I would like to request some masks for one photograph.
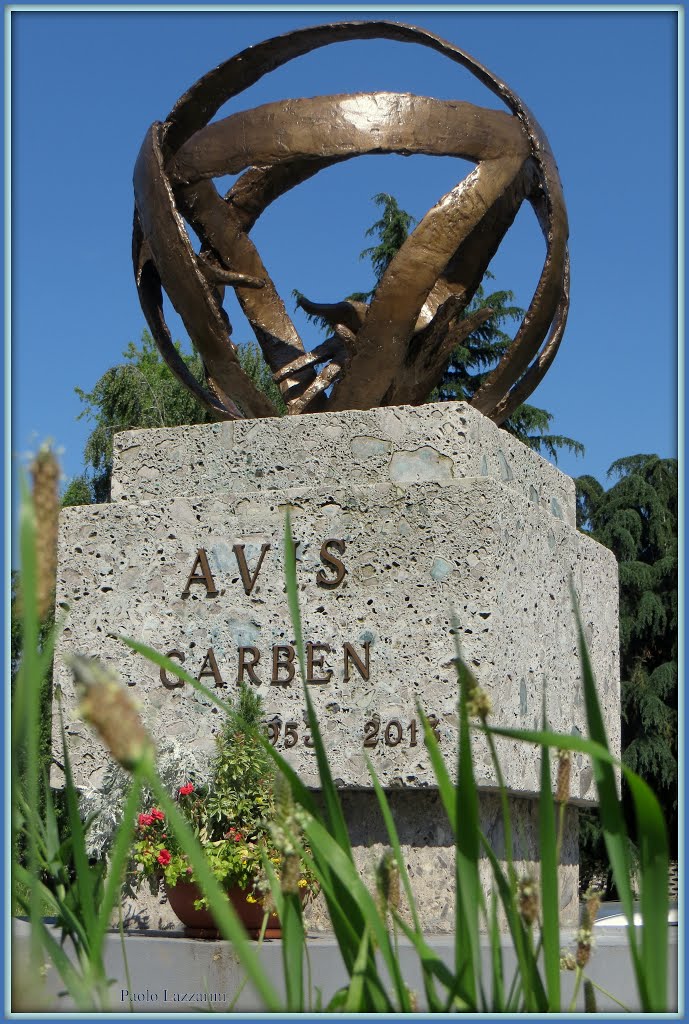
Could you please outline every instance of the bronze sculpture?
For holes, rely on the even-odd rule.
[[[568,224],[559,174],[543,130],[519,98],[501,81],[469,55],[426,30],[396,23],[369,21],[309,27],[254,45],[208,73],[180,98],[164,122],[151,125],[136,162],[133,260],[139,298],[152,334],[171,370],[219,420],[276,415],[275,407],[241,370],[222,301],[225,286],[233,286],[291,414],[424,402],[442,374],[454,348],[491,314],[489,310],[463,315],[523,200],[531,202],[546,241],[545,261],[534,296],[511,346],[473,397],[471,404],[499,424],[533,391],[555,356],[565,327],[569,302]],[[307,311],[320,313],[332,326],[332,336],[308,354],[248,234],[269,203],[325,167],[369,152],[458,156],[476,162],[476,168],[424,216],[385,272],[370,303],[300,303]],[[459,102],[389,92],[328,96],[272,103],[208,124],[221,105],[270,71],[303,54],[335,41],[382,38],[425,45],[468,69],[507,105],[512,114]],[[162,311],[163,289],[178,312],[206,368],[206,387],[197,384],[174,347]],[[210,179],[222,174],[242,174],[223,199]],[[183,221],[188,221],[203,243],[196,254]]]

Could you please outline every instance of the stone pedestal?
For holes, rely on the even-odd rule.
[[[456,621],[463,655],[493,703],[492,722],[511,727],[540,727],[543,692],[551,729],[586,734],[570,581],[578,597],[612,747],[620,751],[617,566],[612,553],[576,531],[574,482],[464,403],[450,403],[123,433],[116,437],[111,504],[67,509],[62,514],[57,599],[71,609],[58,645],[55,678],[68,705],[74,702],[72,681],[61,659],[66,651],[97,655],[114,665],[139,699],[152,734],[210,754],[219,716],[213,704],[127,649],[115,635],[128,635],[172,656],[222,696],[231,697],[241,676],[258,688],[278,746],[310,785],[317,785],[316,765],[305,723],[302,684],[284,590],[283,545],[285,510],[291,511],[309,685],[363,864],[375,861],[385,846],[363,753],[370,755],[383,785],[391,790],[421,907],[431,930],[453,929],[451,847],[418,723],[417,704],[434,717],[449,764],[455,759],[458,693],[451,622]],[[539,860],[534,800],[539,787],[539,758],[530,745],[503,740],[498,747],[526,863]],[[561,903],[566,916],[576,912],[576,806],[593,802],[592,771],[585,758],[574,756]],[[67,723],[76,779],[83,787],[99,786],[107,756],[86,727],[77,720]],[[485,830],[500,849],[495,776],[484,741],[475,739],[475,766]]]

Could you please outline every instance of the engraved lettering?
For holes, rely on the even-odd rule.
[[[376,747],[378,740],[378,734],[380,727],[380,720],[378,717],[374,717],[364,723],[364,747]]]
[[[261,685],[261,679],[256,675],[255,668],[259,663],[261,656],[260,652],[257,647],[248,646],[246,647],[242,646],[238,648],[238,673],[237,682],[242,683],[245,671],[247,673],[251,682],[257,685]],[[247,654],[253,658],[250,662],[245,659]]]
[[[275,746],[279,737],[281,728],[281,723],[279,719],[275,719],[267,723],[267,737],[269,742],[274,746]]]
[[[206,597],[214,597],[218,596],[218,591],[210,569],[205,549],[202,548],[197,550],[197,556],[192,567],[192,569],[187,581],[186,586],[181,595],[182,599],[188,597],[190,593],[190,586],[195,583],[204,585],[206,588]],[[198,567],[201,570],[200,574],[195,573]]]
[[[387,724],[384,737],[386,746],[396,746],[401,742],[403,734],[403,730],[401,722],[397,719],[391,719]]]
[[[184,681],[176,679],[171,681],[165,669],[161,667],[160,670],[160,679],[162,684],[170,690],[184,686]],[[167,652],[166,657],[170,659],[178,659],[182,664],[185,660],[185,654],[177,649]]]
[[[439,728],[439,718],[434,714],[430,714],[427,718],[430,729],[431,729],[436,740],[439,742],[441,738],[438,730]]]
[[[250,574],[245,555],[245,544],[237,544],[233,545],[233,550],[235,554],[244,588],[246,594],[250,595],[254,587],[265,556],[271,546],[269,542],[262,545],[261,551],[256,568],[253,574]]]
[[[351,659],[360,675],[365,680],[369,680],[370,670],[370,641],[366,641],[363,645],[365,654],[365,665],[354,649],[353,645],[348,642],[344,643],[343,647],[344,663],[344,681],[348,682],[350,677],[349,670],[349,661]]]
[[[216,687],[225,687],[227,684],[223,681],[218,667],[213,648],[209,648],[203,662],[197,678],[199,682],[205,677],[211,676],[214,678]]]
[[[286,686],[291,682],[295,674],[294,660],[295,656],[295,651],[292,645],[274,645],[272,649],[272,669],[271,684]],[[288,673],[286,678],[280,678],[279,672],[282,668]]]
[[[340,539],[330,538],[324,541],[320,550],[320,558],[324,565],[331,567],[336,573],[335,578],[329,578],[322,569],[317,572],[316,581],[319,586],[328,589],[335,589],[342,581],[347,571],[342,561],[333,555],[329,549],[333,548],[341,554],[344,554],[345,548],[345,541]]]
[[[327,683],[332,677],[334,671],[330,669],[326,670],[326,675],[321,677],[314,677],[314,668],[324,669],[324,660],[322,656],[314,658],[314,651],[321,651],[330,652],[330,645],[326,644],[307,642],[306,646],[307,660],[307,674],[306,683]]]

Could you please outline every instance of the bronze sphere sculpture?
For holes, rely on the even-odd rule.
[[[442,375],[454,348],[491,314],[485,310],[463,315],[524,199],[533,206],[547,245],[544,264],[533,298],[511,345],[471,399],[473,406],[500,424],[533,391],[554,358],[564,332],[569,302],[568,223],[558,170],[544,133],[524,103],[505,84],[469,55],[426,30],[396,23],[368,21],[309,27],[252,46],[206,74],[180,98],[164,122],[150,126],[136,162],[133,261],[140,301],[154,339],[171,370],[218,419],[272,416],[276,408],[241,369],[222,302],[225,286],[233,287],[291,414],[423,403]],[[422,218],[383,274],[370,303],[301,304],[326,317],[333,335],[308,354],[248,234],[269,203],[327,166],[367,153],[450,155],[473,161],[477,166]],[[272,70],[309,51],[338,41],[381,38],[424,45],[466,68],[504,102],[510,113],[408,94],[384,92],[326,96],[271,103],[209,123],[221,105]],[[205,367],[206,387],[195,381],[172,343],[162,310],[163,290],[176,308]],[[226,174],[241,175],[223,198],[211,178]],[[202,242],[196,253],[185,225],[190,224]]]

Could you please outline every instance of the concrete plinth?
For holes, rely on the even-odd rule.
[[[424,913],[432,930],[451,928],[452,857],[422,739],[417,704],[433,719],[450,766],[455,759],[458,696],[452,623],[456,618],[462,654],[493,702],[492,722],[509,727],[539,728],[544,691],[550,728],[586,734],[570,583],[578,596],[612,748],[620,751],[617,567],[612,553],[576,531],[574,482],[467,405],[452,403],[135,432],[117,435],[111,504],[64,510],[62,517],[57,597],[72,609],[57,648],[55,679],[68,706],[74,706],[73,685],[61,657],[68,652],[97,655],[115,666],[137,696],[153,735],[210,755],[219,717],[214,705],[126,648],[115,635],[128,635],[174,657],[221,696],[232,698],[240,677],[257,686],[278,747],[310,786],[318,783],[284,588],[282,543],[286,508],[291,510],[304,637],[307,644],[307,681],[364,861],[382,847],[364,754],[369,754],[383,784],[393,791]],[[539,762],[532,746],[505,740],[498,744],[502,767],[524,838],[523,861],[539,860],[531,799],[539,787]],[[79,720],[67,724],[76,779],[84,788],[100,786],[107,755]],[[485,823],[494,819],[496,777],[485,742],[477,737],[474,761]],[[579,755],[572,763],[572,804],[586,805],[595,799],[591,768]],[[563,886],[563,911],[574,906],[577,853],[571,852],[572,870]]]

